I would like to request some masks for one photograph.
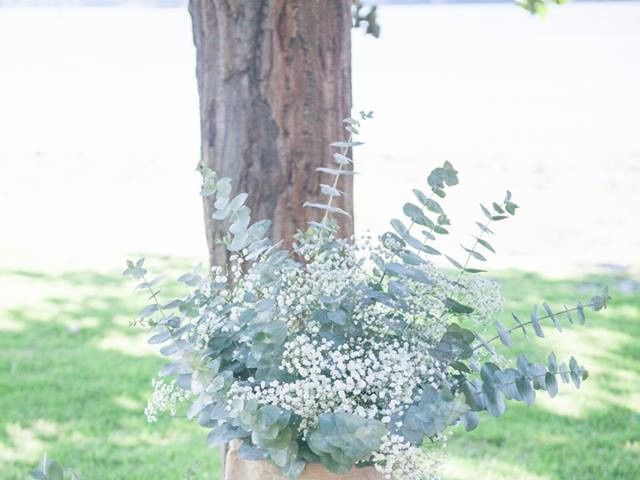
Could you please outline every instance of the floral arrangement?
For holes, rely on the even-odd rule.
[[[195,271],[179,277],[189,288],[188,296],[161,304],[156,290],[157,280],[147,281],[144,260],[129,262],[125,274],[141,280],[139,287],[150,291],[153,302],[141,311],[137,322],[153,327],[150,344],[164,344],[159,351],[171,360],[160,372],[145,414],[153,422],[162,411],[175,414],[180,402],[189,402],[187,415],[209,430],[208,445],[219,446],[237,438],[241,443],[238,455],[247,460],[265,459],[276,465],[288,478],[297,479],[308,462],[319,462],[332,472],[345,473],[355,467],[374,466],[388,478],[410,480],[436,477],[437,458],[421,445],[428,439],[432,444],[445,443],[448,428],[461,422],[468,431],[478,426],[478,411],[501,417],[507,399],[532,404],[540,389],[555,397],[560,380],[578,387],[588,372],[572,357],[567,366],[550,353],[546,363],[535,363],[520,353],[513,366],[492,347],[496,341],[512,347],[511,335],[518,329],[525,335],[530,327],[541,338],[545,320],[561,330],[561,319],[583,324],[587,307],[597,311],[606,306],[607,291],[586,303],[554,312],[545,302],[542,315],[536,305],[527,322],[513,315],[514,327],[496,320],[504,302],[497,283],[480,275],[484,271],[470,266],[472,260],[483,262],[494,249],[488,241],[492,224],[515,215],[517,207],[510,193],[489,208],[480,206],[484,216],[472,247],[464,247],[465,259],[460,262],[446,255],[454,270],[439,268],[429,259],[442,254],[433,246],[451,223],[441,204],[447,190],[459,183],[457,172],[449,162],[433,170],[427,178],[429,193],[414,189],[416,200],[402,208],[409,221],[391,220],[393,230],[377,238],[342,239],[333,216],[347,213],[333,205],[341,175],[352,174],[348,151],[362,143],[353,140],[367,114],[360,119],[345,119],[348,141],[333,143],[335,167],[317,169],[333,177],[332,185],[319,185],[327,203],[307,203],[322,214],[306,231],[297,234],[289,251],[268,240],[269,219],[251,223],[245,192],[231,197],[231,181],[201,166],[204,196],[215,195],[215,218],[227,225],[228,265],[215,266],[206,275]],[[497,329],[493,337],[485,333],[489,327]]]

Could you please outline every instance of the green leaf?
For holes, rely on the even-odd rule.
[[[419,402],[409,407],[404,417],[400,432],[404,438],[414,444],[419,445],[425,437],[433,437],[441,433],[450,425],[457,423],[461,417],[469,411],[469,407],[459,398],[451,396],[449,392],[440,392],[431,386],[427,384],[423,389],[423,393]]]
[[[342,196],[342,192],[332,186],[324,184],[320,184],[321,192],[323,194],[332,197],[338,197]]]
[[[421,204],[426,206],[426,202],[427,203],[429,199],[421,190],[417,189],[412,190],[416,198]]]
[[[485,409],[485,407],[480,380],[475,379],[471,381],[466,381],[462,382],[461,390],[465,398],[465,401],[472,411],[480,411]]]
[[[517,208],[519,208],[520,207],[516,204],[512,202],[506,202],[505,204],[505,208],[509,214],[514,215]]]
[[[475,237],[478,243],[488,250],[494,253],[496,253],[494,249],[487,241],[482,239],[478,237]]]
[[[153,314],[160,310],[160,306],[154,303],[146,306],[138,313],[138,318],[142,319],[148,317]]]
[[[551,352],[548,357],[548,369],[552,374],[556,374],[558,371],[558,366],[557,359],[554,353],[552,352]]]
[[[487,226],[481,223],[476,221],[476,223],[480,229],[484,232],[488,234],[494,234],[494,232]]]
[[[473,411],[469,411],[462,416],[462,421],[466,432],[472,431],[476,429],[479,423],[479,418],[477,414]]]
[[[508,347],[512,347],[513,346],[513,342],[510,333],[507,328],[498,321],[496,321],[496,326],[499,336],[500,339],[503,344]]]
[[[531,315],[531,323],[533,327],[535,333],[538,337],[543,338],[544,338],[544,333],[541,326],[538,315],[537,309],[537,305],[534,305]]]
[[[463,270],[464,267],[458,262],[454,259],[446,255],[445,254],[445,258],[455,267],[461,270]]]
[[[492,362],[487,362],[482,365],[480,373],[481,377],[484,382],[488,382],[495,383],[496,377],[496,373],[500,373],[500,368],[496,364]]]
[[[484,403],[488,411],[492,416],[497,417],[501,416],[505,413],[506,407],[503,395],[495,386],[492,382],[483,382],[482,389]]]
[[[217,197],[229,197],[232,189],[231,178],[225,177],[219,180],[216,185],[217,191]]]
[[[238,450],[238,457],[244,460],[252,461],[264,459],[266,455],[265,451],[252,445],[245,440],[240,446]]]
[[[586,321],[585,315],[584,312],[584,308],[580,302],[578,302],[576,309],[578,318],[578,322],[580,325],[584,325]]]
[[[460,361],[455,361],[450,364],[451,367],[460,372],[465,373],[471,373],[471,371],[469,367],[464,363]]]
[[[545,381],[546,389],[550,397],[553,398],[557,395],[558,391],[558,384],[557,380],[556,375],[548,371],[545,375]]]
[[[407,228],[401,220],[397,219],[392,219],[390,222],[391,225],[401,238],[402,237],[408,234],[408,230]]]
[[[337,141],[339,142],[334,142],[330,144],[332,147],[341,148],[350,148],[362,145],[364,144],[364,142],[356,141],[346,141],[348,142],[342,141]]]
[[[443,167],[435,168],[429,175],[427,179],[428,184],[436,194],[443,197],[445,185],[450,186],[458,184],[457,172],[448,161],[443,164]]]
[[[427,284],[431,284],[432,282],[425,273],[421,270],[414,267],[408,266],[403,265],[398,263],[393,262],[386,265],[386,270],[390,273],[397,276],[406,278],[422,283]]]
[[[225,421],[222,425],[219,425],[211,431],[207,437],[207,447],[219,447],[229,442],[234,439],[247,437],[249,434],[248,432],[239,427],[236,427]]]
[[[570,381],[569,370],[564,362],[562,363],[561,363],[559,367],[558,372],[560,375],[563,382],[564,383],[569,383]]]
[[[436,237],[429,231],[425,230],[421,230],[421,233],[429,240],[435,240]]]
[[[572,356],[569,363],[570,377],[576,388],[580,389],[581,381],[581,370],[575,358]]]
[[[474,274],[487,272],[487,270],[472,268],[464,268],[464,271],[470,273]]]
[[[495,202],[493,202],[492,205],[493,208],[497,213],[502,214],[505,212],[503,208]]]
[[[348,170],[340,169],[336,169],[325,167],[317,167],[315,170],[319,172],[325,173],[333,176],[348,175],[354,175],[357,173],[356,172]]]
[[[476,333],[475,335],[477,339],[484,348],[493,355],[496,355],[497,353],[494,348],[490,345],[490,343],[485,340],[480,334]]]
[[[483,255],[479,253],[474,250],[467,248],[462,245],[461,246],[462,248],[475,258],[480,261],[485,261],[487,260]]]
[[[363,418],[359,416],[345,413],[322,413],[319,418],[318,427],[307,435],[307,443],[311,451],[319,457],[322,464],[334,473],[343,474],[349,472],[355,463],[367,460],[373,452],[380,447],[382,436],[388,431],[383,423],[376,420]]]
[[[468,314],[473,313],[474,309],[468,306],[464,305],[453,299],[448,297],[444,300],[444,304],[448,309],[448,310],[454,313],[461,314]]]
[[[332,206],[327,204],[323,204],[308,202],[304,202],[303,207],[319,209],[330,213],[334,213],[344,215],[350,217],[350,214],[344,210],[338,207]]]
[[[147,342],[150,344],[159,344],[164,342],[170,339],[172,335],[170,331],[164,329],[164,331],[159,332],[161,333],[156,334],[149,338]]]
[[[408,202],[403,207],[403,211],[413,222],[430,228],[434,228],[434,224],[429,218],[425,216],[421,208],[412,203]]]
[[[611,298],[608,294],[608,289],[609,288],[605,287],[602,294],[592,297],[590,301],[591,307],[594,311],[599,311],[606,308],[608,300]]]
[[[402,240],[418,251],[433,255],[440,255],[441,253],[437,250],[425,244],[410,234],[408,230],[405,226],[400,220],[396,219],[392,219],[390,223],[394,229],[400,236]]]
[[[472,356],[473,352],[471,345],[475,337],[473,332],[467,329],[462,328],[455,323],[448,326],[447,330],[432,352],[433,356],[446,362],[451,362],[468,359]]]
[[[524,375],[528,375],[529,369],[529,367],[531,364],[527,358],[526,355],[521,353],[517,355],[517,366],[519,371]]]
[[[333,153],[333,157],[335,161],[338,165],[347,165],[353,162],[352,161],[349,157],[348,157],[340,153]]]
[[[489,220],[493,220],[493,216],[491,213],[484,205],[480,204],[481,209],[483,213]]]
[[[449,219],[446,214],[442,213],[437,217],[437,221],[438,225],[450,225],[451,223]]]
[[[437,214],[443,214],[444,212],[442,208],[438,202],[434,200],[429,198],[422,192],[420,190],[414,189],[413,192],[416,197],[420,203],[424,206],[430,211]]]
[[[64,470],[62,466],[57,462],[53,460],[47,460],[45,466],[46,480],[63,480],[64,474]]]
[[[573,317],[566,304],[564,306],[564,312],[566,315],[568,320],[572,325],[574,322],[574,321]]]
[[[516,379],[516,385],[518,392],[525,403],[529,406],[533,405],[535,401],[535,391],[529,379],[524,376],[521,376]]]
[[[562,332],[562,328],[560,323],[548,304],[545,302],[543,302],[543,306],[547,314],[552,320],[556,329],[560,332]]]
[[[524,325],[520,320],[515,314],[516,313],[512,313],[512,316],[513,318],[517,323],[520,327],[525,337],[528,336],[527,330],[526,330]]]

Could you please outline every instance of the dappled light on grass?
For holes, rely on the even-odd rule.
[[[447,480],[495,480],[497,475],[501,478],[509,478],[513,480],[552,480],[552,477],[544,475],[538,475],[516,465],[504,462],[494,459],[483,462],[483,467],[479,472],[477,459],[466,459],[461,456],[457,456],[449,455],[444,468],[444,475]]]
[[[127,334],[114,330],[105,333],[103,337],[95,343],[98,348],[106,350],[114,350],[121,353],[135,357],[150,356],[159,356],[158,351],[146,343],[147,336],[143,333],[133,334]]]
[[[143,411],[144,407],[144,403],[126,395],[118,395],[113,398],[114,403],[122,408],[130,411],[139,412]]]
[[[38,420],[29,426],[25,426],[15,423],[9,423],[4,426],[4,436],[7,437],[0,442],[0,465],[5,464],[10,464],[17,461],[35,461],[52,438],[59,430],[57,425],[48,421]]]

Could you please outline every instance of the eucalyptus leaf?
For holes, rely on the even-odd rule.
[[[543,338],[545,336],[540,323],[538,315],[537,306],[538,305],[534,305],[531,315],[531,323],[533,327],[535,333],[538,337]]]

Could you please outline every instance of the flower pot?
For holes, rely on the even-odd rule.
[[[224,480],[287,480],[274,465],[265,460],[249,461],[238,458],[237,451],[240,445],[239,441],[234,441],[229,444],[225,464],[225,473]],[[384,476],[372,467],[358,468],[352,469],[349,473],[343,474],[336,474],[329,471],[320,464],[307,464],[303,473],[298,480],[383,480]]]

